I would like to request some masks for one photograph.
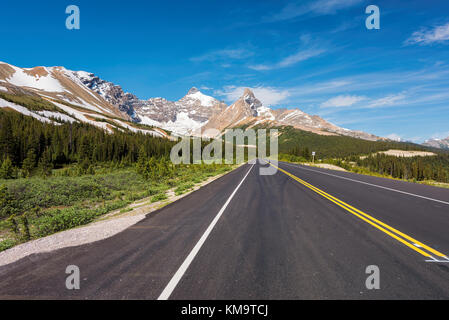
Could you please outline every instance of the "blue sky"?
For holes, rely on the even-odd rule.
[[[319,115],[337,125],[382,136],[397,137],[419,142],[429,138],[449,136],[449,4],[447,0],[407,1],[323,0],[309,1],[253,0],[149,1],[134,0],[122,1],[38,1],[3,0],[0,27],[1,43],[0,60],[22,67],[62,65],[69,69],[89,71],[117,84],[141,98],[161,96],[171,100],[178,100],[194,85],[204,92],[230,103],[238,97],[245,87],[253,88],[257,96],[267,105],[274,107],[299,108],[306,112]],[[67,30],[65,26],[65,8],[72,4],[78,5],[81,12],[81,30]],[[381,9],[380,30],[367,30],[365,26],[365,7],[373,3]]]

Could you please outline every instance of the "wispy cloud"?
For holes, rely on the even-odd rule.
[[[353,6],[363,2],[365,0],[320,0],[316,1],[312,1],[305,4],[300,2],[292,3],[287,5],[279,12],[264,19],[269,22],[283,21],[292,19],[297,18],[301,16],[309,14],[318,15],[325,15],[334,14],[341,10],[346,9]]]
[[[273,64],[266,64],[250,65],[249,68],[255,70],[259,71],[276,69],[288,67],[298,63],[320,55],[327,50],[321,49],[307,49],[305,50],[301,50],[296,53],[286,57],[277,63]]]
[[[432,134],[431,139],[445,139],[449,137],[449,131],[445,131],[443,132],[439,132]]]
[[[392,94],[378,99],[372,100],[367,104],[366,108],[386,107],[395,105],[403,101],[406,97],[407,96],[403,93],[398,93],[400,94]]]
[[[356,103],[366,99],[367,98],[363,96],[347,95],[340,95],[329,99],[321,104],[321,107],[346,107],[354,105]]]
[[[385,137],[392,140],[400,142],[408,142],[419,143],[423,142],[424,138],[420,136],[409,137],[405,137],[404,135],[393,133],[386,135]]]
[[[248,58],[254,54],[253,52],[246,49],[223,49],[221,50],[215,50],[199,56],[190,58],[190,61],[195,62],[213,61],[222,60],[235,60]]]
[[[219,96],[225,97],[225,100],[229,102],[233,102],[240,98],[243,94],[246,87],[253,91],[256,97],[266,106],[272,106],[284,102],[290,94],[287,89],[278,89],[276,88],[259,86],[255,87],[233,86],[226,86],[221,90],[215,91],[215,94]]]
[[[415,31],[405,42],[406,45],[416,44],[423,45],[427,45],[435,43],[441,43],[445,42],[449,40],[449,22],[444,25],[438,26],[431,28],[423,28],[419,31]]]

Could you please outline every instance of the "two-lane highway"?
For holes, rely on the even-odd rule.
[[[111,238],[91,244],[28,257],[16,263],[0,268],[0,298],[155,299],[398,299],[449,299],[449,261],[445,262],[444,256],[449,253],[449,190],[384,179],[282,163],[277,164],[279,171],[273,176],[259,176],[259,167],[264,164],[245,165],[182,199],[150,215],[138,224]],[[81,271],[81,290],[70,291],[65,288],[65,270],[68,265],[78,265]],[[367,277],[366,268],[372,265],[378,266],[380,271],[380,290],[368,290],[365,285]],[[426,262],[426,260],[438,260],[443,262]]]

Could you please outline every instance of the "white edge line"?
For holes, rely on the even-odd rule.
[[[192,250],[179,268],[173,276],[170,281],[160,295],[157,300],[168,300],[172,293],[192,262],[213,229],[225,210],[236,193],[245,180],[248,175],[251,171],[254,166],[254,163],[239,184],[232,193],[211,223],[195,246]]]
[[[361,181],[349,178],[336,175],[306,168],[304,168],[300,166],[286,163],[282,163],[286,165],[295,167],[300,169],[314,172],[339,178],[355,182],[380,188],[404,194],[421,198],[428,200],[437,202],[449,205],[449,202],[444,201],[427,197],[415,194],[386,187]]]

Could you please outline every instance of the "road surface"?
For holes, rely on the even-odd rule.
[[[449,251],[449,190],[404,182],[278,162],[279,171],[273,176],[263,176],[259,174],[260,167],[269,165],[260,162],[253,165],[247,164],[178,201],[150,215],[136,225],[110,238],[95,243],[28,257],[0,269],[0,299],[449,299],[449,261],[445,256]],[[81,273],[81,290],[67,290],[65,284],[67,275],[65,271],[68,265],[77,265]],[[380,289],[367,289],[366,281],[370,274],[365,272],[368,266],[378,266]]]

